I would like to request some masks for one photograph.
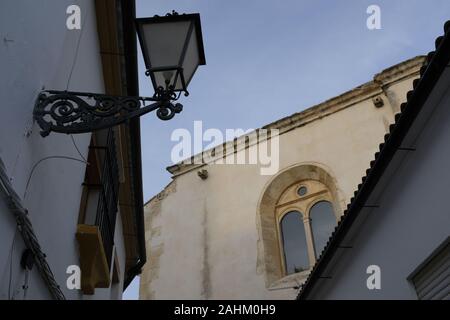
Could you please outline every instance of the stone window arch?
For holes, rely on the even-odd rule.
[[[328,187],[320,181],[308,179],[299,181],[288,187],[283,191],[276,204],[275,209],[275,214],[278,228],[277,233],[281,255],[281,260],[282,270],[284,275],[306,271],[314,265],[328,238],[336,224],[338,218],[332,205],[333,197]],[[289,217],[289,225],[284,220],[287,214]],[[308,263],[304,264],[304,256],[307,256]]]
[[[324,245],[342,212],[343,198],[336,185],[335,179],[323,168],[317,165],[305,164],[289,168],[281,172],[267,184],[262,194],[258,207],[258,229],[259,233],[257,270],[265,273],[266,287],[273,287],[286,278],[296,277],[295,281],[305,279],[310,269],[314,264]],[[297,228],[305,237],[304,243],[298,237],[290,235],[291,239],[285,239],[286,231],[283,230],[283,220],[289,213],[291,229]],[[295,241],[299,243],[298,248],[285,241]],[[306,266],[303,259],[305,253],[309,259]],[[304,233],[299,229],[299,225],[304,227]],[[300,221],[295,222],[294,216]]]

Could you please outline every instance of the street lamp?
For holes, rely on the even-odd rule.
[[[152,18],[144,18],[136,19],[137,31],[143,53],[145,64],[147,69],[146,74],[150,76],[155,92],[169,91],[180,92],[184,92],[188,95],[187,87],[192,77],[198,66],[206,64],[204,53],[200,20],[200,14],[186,14],[180,15],[175,12],[162,17],[156,16]]]
[[[136,19],[136,26],[146,67],[146,75],[150,77],[155,92],[152,97],[112,96],[103,94],[48,90],[40,92],[36,101],[33,114],[34,118],[41,127],[41,135],[45,138],[51,131],[69,134],[90,132],[115,126],[135,117],[154,111],[161,120],[169,120],[182,110],[183,106],[176,102],[182,93],[188,95],[187,87],[199,65],[205,65],[205,59],[199,14],[179,14],[174,11],[166,16],[155,16],[151,18],[142,18]],[[145,102],[153,102],[147,106]]]

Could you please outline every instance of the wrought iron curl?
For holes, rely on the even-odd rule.
[[[180,113],[183,109],[183,108],[182,104],[178,103],[174,104],[170,103],[168,103],[158,108],[157,113],[157,117],[162,120],[166,121],[171,119],[176,115],[174,114]]]
[[[175,104],[171,103],[179,98],[173,90],[158,90],[152,98],[146,97],[110,96],[110,95],[62,91],[45,91],[40,93],[37,98],[34,110],[34,118],[42,128],[41,135],[45,137],[52,131],[64,133],[84,133],[106,128],[123,123],[131,119],[156,110],[158,118],[162,120],[168,120],[173,118],[175,114],[182,111],[182,105],[178,103]],[[153,102],[152,104],[146,105],[146,102]]]

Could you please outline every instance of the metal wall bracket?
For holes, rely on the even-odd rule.
[[[41,128],[41,136],[46,137],[51,131],[69,134],[85,133],[107,128],[123,123],[131,119],[156,110],[158,118],[162,120],[169,120],[182,111],[183,107],[180,103],[174,103],[178,98],[174,92],[160,89],[153,97],[110,96],[110,95],[78,92],[60,91],[43,91],[39,94],[35,104],[33,116]],[[146,105],[147,102],[153,103]]]

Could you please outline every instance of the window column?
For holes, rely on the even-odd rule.
[[[308,253],[309,263],[311,268],[314,266],[316,258],[315,259],[315,254],[312,231],[311,224],[311,220],[308,215],[307,217],[306,214],[303,218],[303,224],[304,224]]]

